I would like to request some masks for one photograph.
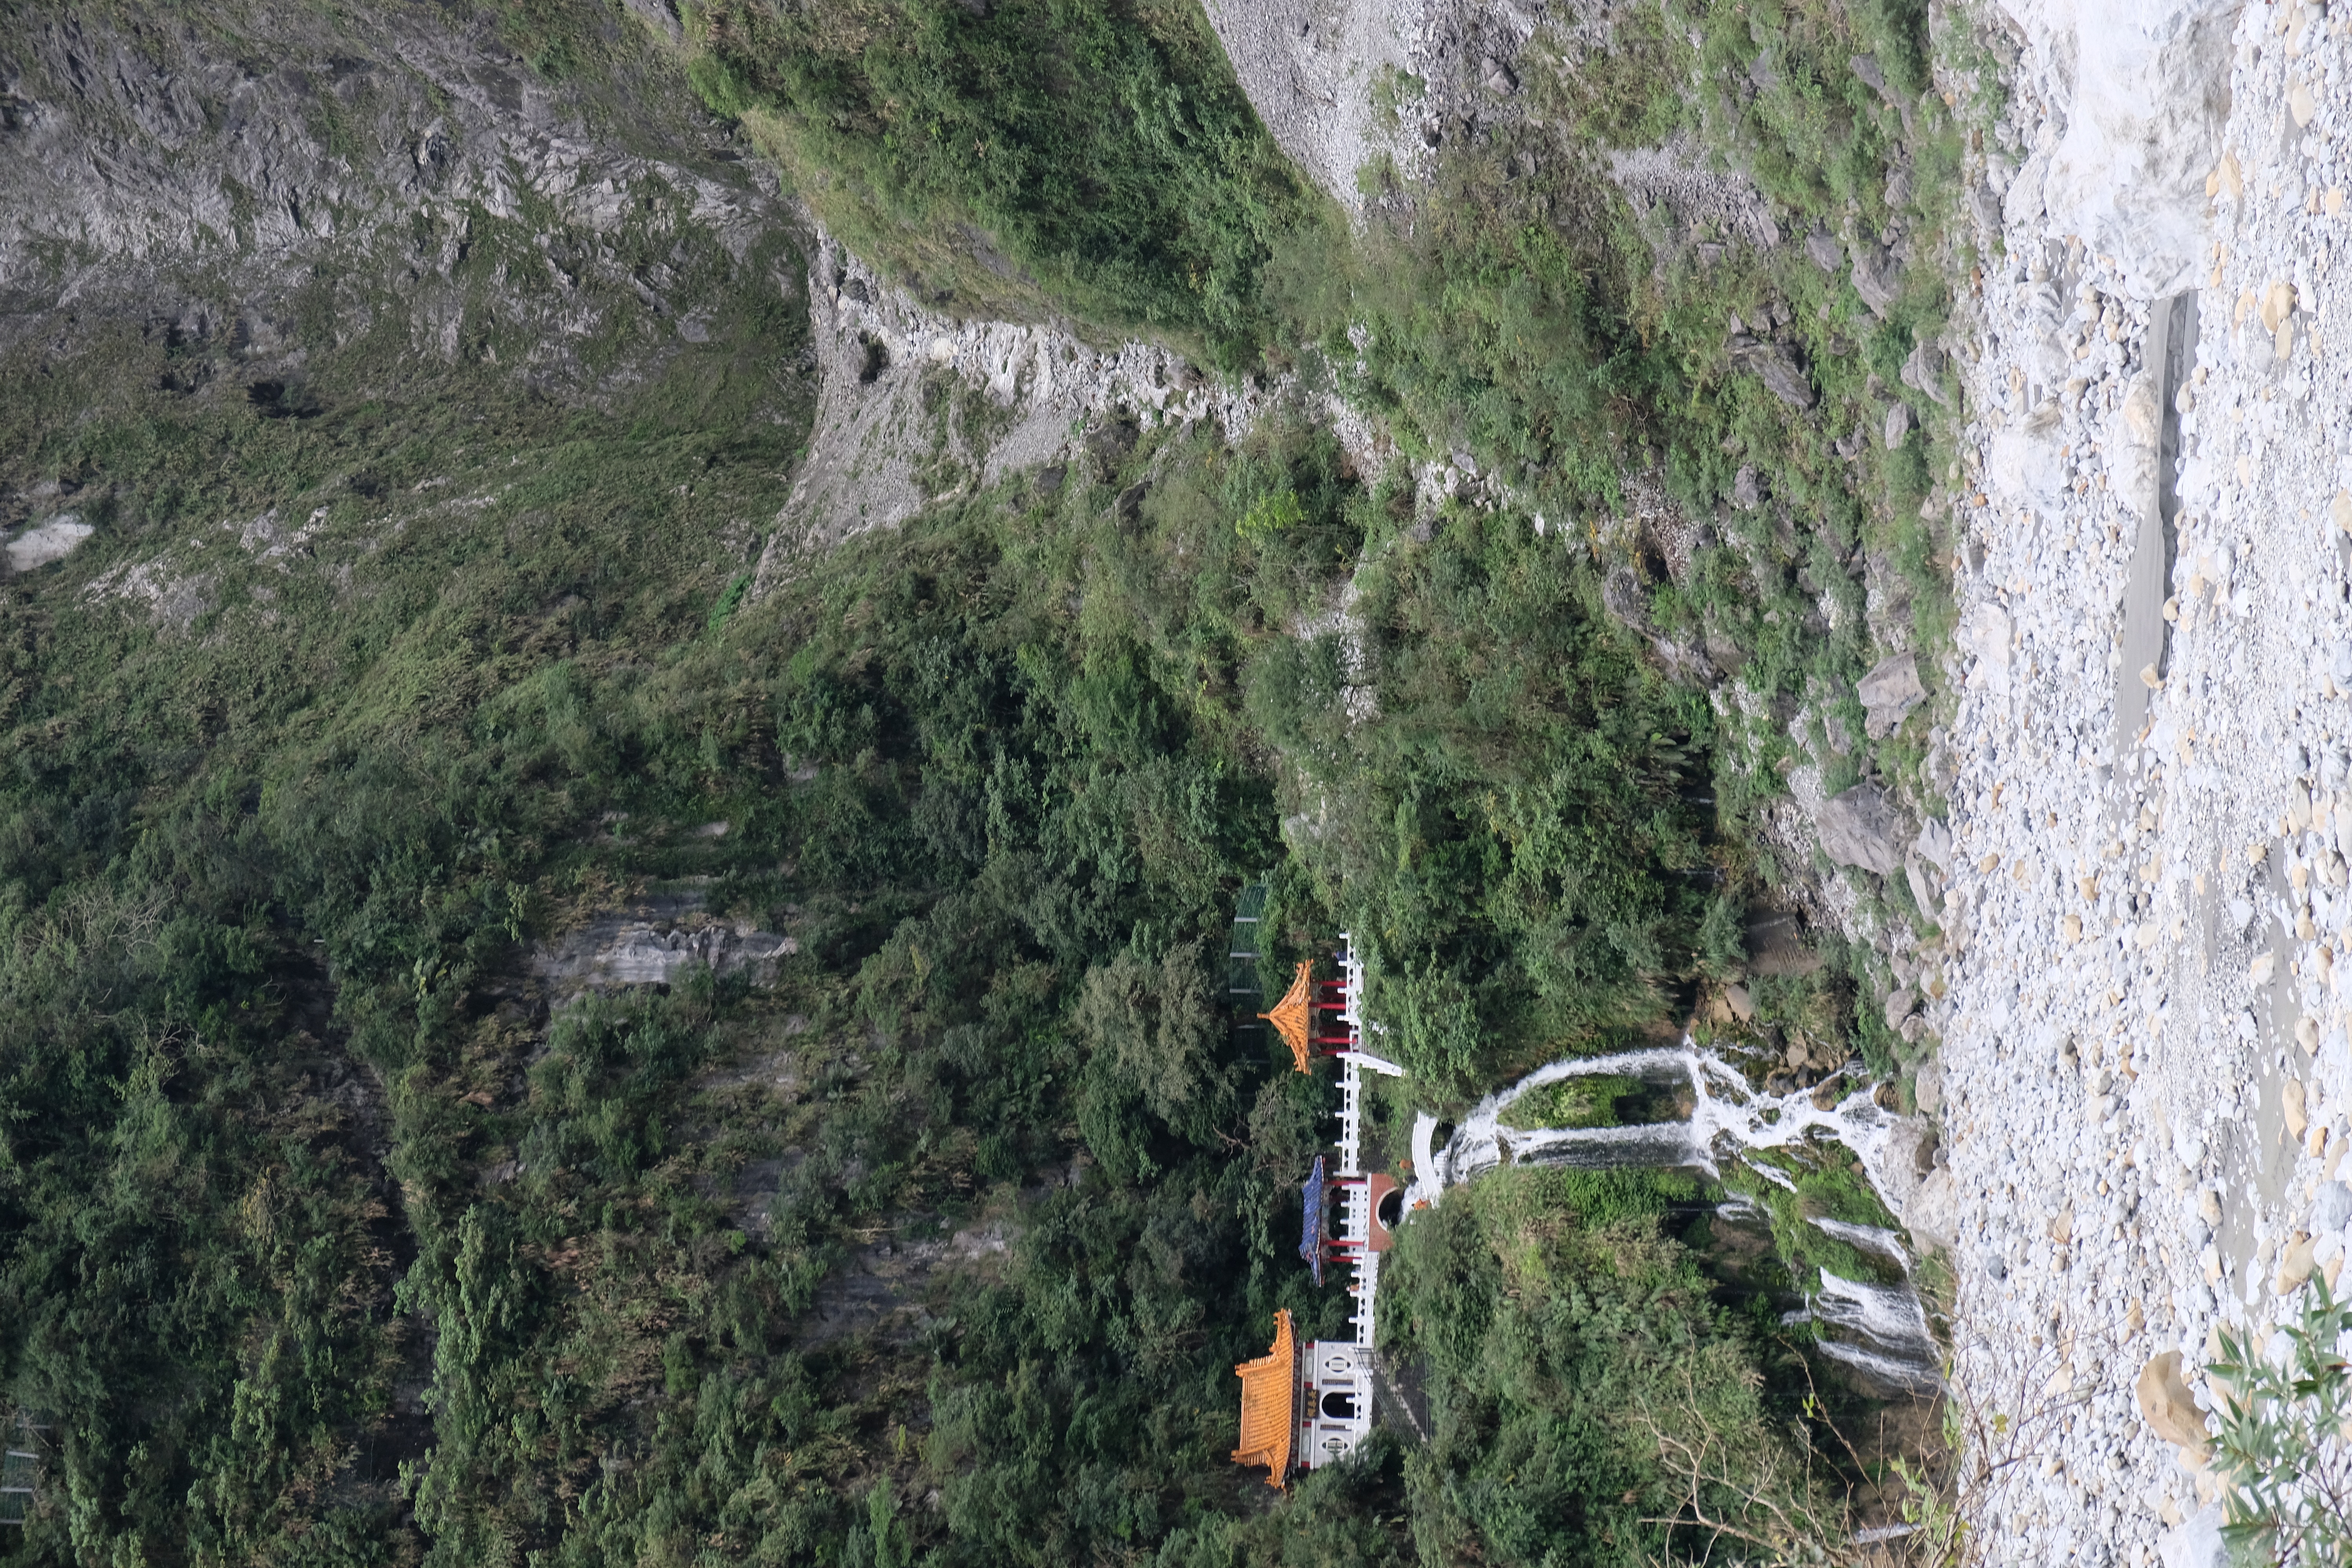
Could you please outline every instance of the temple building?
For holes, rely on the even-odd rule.
[[[1243,1384],[1239,1444],[1232,1457],[1236,1463],[1268,1467],[1268,1483],[1280,1488],[1289,1474],[1297,1425],[1297,1357],[1290,1312],[1276,1310],[1275,1342],[1265,1356],[1235,1365]]]
[[[1234,1461],[1268,1467],[1268,1484],[1282,1486],[1294,1468],[1316,1468],[1343,1460],[1357,1450],[1371,1432],[1379,1257],[1387,1249],[1402,1199],[1395,1180],[1384,1173],[1367,1175],[1361,1168],[1360,1074],[1366,1070],[1402,1077],[1402,1068],[1364,1049],[1364,968],[1346,933],[1341,934],[1336,979],[1316,982],[1311,963],[1300,963],[1291,987],[1274,1009],[1262,1014],[1290,1047],[1298,1072],[1310,1072],[1315,1054],[1337,1058],[1340,1064],[1340,1133],[1333,1169],[1319,1156],[1304,1189],[1301,1251],[1320,1284],[1325,1261],[1347,1264],[1354,1303],[1349,1339],[1297,1342],[1289,1312],[1276,1312],[1275,1342],[1265,1356],[1235,1366],[1243,1383],[1242,1436]],[[1337,1236],[1326,1223],[1330,1194],[1337,1194],[1339,1211]]]

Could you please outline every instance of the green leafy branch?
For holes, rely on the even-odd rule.
[[[2336,1301],[2325,1278],[2315,1278],[2299,1322],[2283,1326],[2264,1348],[2227,1329],[2220,1333],[2221,1357],[2206,1367],[2220,1398],[2214,1469],[2225,1483],[2226,1536],[2233,1542],[2265,1542],[2283,1563],[2352,1564],[2352,1367],[2342,1349],[2352,1330],[2352,1305]]]

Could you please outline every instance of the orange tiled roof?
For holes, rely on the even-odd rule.
[[[1271,1021],[1292,1051],[1297,1072],[1309,1072],[1310,1053],[1308,1038],[1310,1016],[1309,992],[1311,963],[1303,961],[1297,964],[1296,976],[1289,989],[1271,1012],[1260,1014],[1259,1017]]]
[[[1266,1356],[1235,1365],[1243,1384],[1239,1445],[1231,1457],[1237,1463],[1269,1467],[1268,1484],[1281,1488],[1288,1473],[1296,1425],[1295,1400],[1297,1380],[1292,1316],[1286,1310],[1276,1311],[1276,1341]]]

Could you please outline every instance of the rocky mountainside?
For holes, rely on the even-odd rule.
[[[0,1561],[672,1561],[1634,1562],[1746,1529],[1855,1563],[1966,1538],[1981,1562],[2216,1563],[2231,1386],[2204,1365],[2300,1319],[2351,1250],[2352,1016],[2337,1002],[2352,853],[2352,494],[2333,274],[2347,23],[2315,5],[2074,0],[1681,7],[1639,0],[763,4],[41,5],[16,0],[0,32],[0,1415],[34,1436],[39,1500]],[[1435,1396],[1404,1438],[1274,1503],[1230,1467],[1229,1377],[1276,1307],[1337,1327],[1287,1263],[1321,1102],[1231,1019],[1220,942],[1244,882],[1269,887],[1268,964],[1352,929],[1404,1079],[1365,1114],[1390,1157],[1540,1061],[1637,1061],[1687,1029],[1717,1069],[1875,1138],[1698,1150],[1698,1170],[1499,1168],[1402,1230],[1391,1347]],[[1806,1359],[1859,1301],[1948,1342],[1942,1410]],[[1678,1113],[1653,1086],[1607,1076],[1634,1121]],[[1577,1131],[1617,1141],[1615,1099],[1585,1098]]]

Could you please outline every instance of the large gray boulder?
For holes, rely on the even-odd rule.
[[[1800,410],[1811,408],[1817,397],[1805,373],[1787,346],[1772,340],[1761,342],[1743,334],[1735,335],[1727,346],[1734,366],[1757,375],[1769,392],[1785,404]]]
[[[1857,684],[1857,694],[1866,711],[1865,731],[1872,739],[1882,739],[1892,732],[1907,714],[1924,701],[1927,694],[1914,654],[1905,652],[1876,664]]]
[[[1892,874],[1900,865],[1901,818],[1880,790],[1873,785],[1861,784],[1824,801],[1815,815],[1816,826],[1822,849],[1833,863],[1860,868],[1882,876]]]
[[[1948,1166],[1938,1166],[1920,1181],[1903,1216],[1914,1238],[1922,1248],[1932,1247],[1950,1250],[1957,1247],[1959,1229],[1959,1190]]]
[[[1902,267],[1883,249],[1874,245],[1860,244],[1853,250],[1851,279],[1857,294],[1876,318],[1885,320],[1900,295]]]

